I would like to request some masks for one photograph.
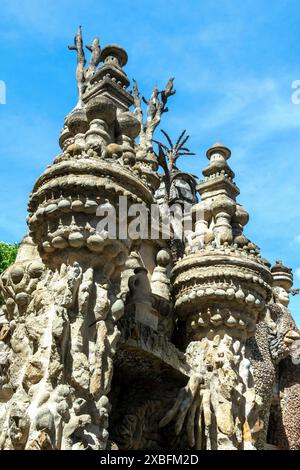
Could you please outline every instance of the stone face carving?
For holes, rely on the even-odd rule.
[[[59,139],[61,152],[38,179],[30,195],[28,207],[28,233],[21,244],[16,262],[0,276],[0,292],[4,302],[0,311],[0,450],[201,449],[263,449],[267,443],[279,445],[279,438],[288,448],[299,448],[299,437],[292,424],[298,420],[299,370],[294,350],[299,334],[288,308],[288,297],[292,284],[291,271],[278,262],[274,267],[260,255],[259,248],[244,235],[243,230],[249,219],[248,212],[236,201],[239,191],[234,181],[234,173],[228,163],[232,152],[219,142],[207,151],[208,164],[197,186],[196,177],[177,168],[177,157],[194,154],[186,147],[188,136],[183,132],[175,144],[164,131],[168,145],[155,141],[154,133],[166,111],[168,99],[175,93],[171,78],[162,92],[155,86],[149,101],[142,99],[135,81],[131,93],[128,78],[123,69],[128,59],[126,51],[116,44],[101,48],[98,37],[87,48],[92,54],[87,68],[80,27],[71,48],[77,52],[78,104],[66,118]],[[140,203],[149,223],[153,206],[159,215],[163,206],[189,206],[189,228],[182,239],[166,238],[159,216],[155,228],[160,237],[116,236],[127,227],[126,213],[119,212],[121,195],[125,199],[129,213]],[[115,223],[112,237],[108,221],[114,213]],[[142,101],[148,106],[144,116]],[[158,143],[157,155],[152,143]],[[160,165],[164,175],[157,173]]]

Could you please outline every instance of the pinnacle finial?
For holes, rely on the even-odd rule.
[[[292,269],[285,266],[281,260],[276,260],[275,264],[272,268],[271,266],[271,271],[273,278],[273,286],[276,287],[276,286],[285,288],[288,292],[290,290],[293,284],[293,278]]]
[[[231,153],[230,149],[225,146],[225,145],[218,141],[207,150],[206,155],[209,160],[210,160],[213,155],[216,154],[221,154],[222,157],[226,160],[230,159]]]
[[[126,51],[123,48],[116,44],[105,46],[101,52],[101,59],[105,64],[109,64],[121,68],[125,66],[128,60],[128,56]]]

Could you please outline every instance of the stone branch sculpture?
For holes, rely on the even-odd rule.
[[[87,69],[87,77],[91,76],[92,75],[96,72],[97,67],[99,64],[101,60],[101,54],[100,39],[96,38],[92,41],[92,45],[88,45],[84,46],[91,52],[91,57],[89,65]]]
[[[101,60],[101,48],[99,44],[99,38],[95,38],[90,45],[85,46],[91,53],[91,57],[90,62],[87,68],[85,68],[86,63],[86,59],[83,47],[83,43],[81,26],[79,26],[76,34],[74,38],[74,45],[67,46],[69,50],[75,50],[77,53],[77,58],[76,77],[78,89],[78,102],[75,109],[83,107],[83,95],[86,88],[87,82],[95,73],[98,66]]]
[[[164,90],[160,92],[155,84],[153,91],[149,100],[146,100],[143,96],[142,100],[135,79],[133,82],[134,108],[134,113],[140,122],[141,126],[139,147],[146,152],[150,149],[152,150],[152,141],[155,130],[159,124],[163,113],[168,112],[167,102],[169,98],[177,92],[173,88],[173,84],[174,78],[170,78]],[[147,105],[146,121],[144,123],[144,114],[142,108],[142,101]]]
[[[166,202],[168,202],[170,198],[170,194],[171,186],[173,179],[179,171],[176,165],[176,163],[179,157],[187,155],[195,155],[195,153],[191,152],[185,145],[188,139],[189,139],[189,135],[184,135],[186,134],[186,130],[183,131],[178,138],[174,145],[172,141],[168,134],[162,129],[160,130],[166,138],[168,142],[169,146],[159,141],[153,140],[158,146],[158,154],[157,156],[159,165],[160,165],[164,172],[164,179],[166,191]]]
[[[83,102],[82,98],[85,86],[85,70],[86,60],[83,47],[82,32],[80,25],[74,38],[74,45],[68,46],[68,50],[76,50],[77,54],[77,58],[76,77],[78,89],[78,102],[76,107],[80,108],[83,106]]]
[[[189,138],[184,129],[174,144],[168,134],[163,130],[161,130],[169,145],[153,140],[158,146],[158,153],[156,155],[159,166],[163,169],[163,174],[158,193],[163,194],[163,204],[160,200],[161,213],[168,212],[171,207],[176,205],[182,207],[187,211],[187,205],[191,205],[196,199],[195,193],[196,183],[195,178],[191,175],[180,171],[176,164],[179,157],[187,155],[196,155],[184,146]],[[173,235],[170,244],[171,252],[175,262],[184,253],[184,244],[183,240],[176,239]],[[174,233],[180,228],[181,220],[178,225],[178,219],[171,213],[171,217]]]

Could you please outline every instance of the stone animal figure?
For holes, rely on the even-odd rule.
[[[300,337],[295,323],[287,306],[289,302],[289,295],[285,289],[277,286],[273,288],[273,302],[269,304],[266,317],[257,324],[255,336],[247,340],[247,346],[248,352],[253,370],[256,398],[256,413],[249,417],[250,426],[255,447],[261,450],[265,448],[273,392],[273,388],[276,382],[276,375],[279,362],[289,355],[290,348],[294,341]]]

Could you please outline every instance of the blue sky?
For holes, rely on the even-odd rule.
[[[162,127],[174,138],[184,128],[190,133],[190,148],[198,155],[181,162],[182,168],[200,176],[202,168],[206,165],[205,150],[218,139],[232,149],[230,164],[236,173],[236,181],[241,190],[239,200],[250,213],[250,220],[245,233],[261,247],[262,254],[272,262],[279,258],[295,271],[295,287],[300,286],[300,198],[299,194],[300,170],[300,106],[291,103],[292,82],[300,78],[300,45],[299,36],[300,14],[299,1],[285,0],[203,0],[169,1],[67,0],[1,0],[0,37],[0,79],[7,84],[7,105],[0,105],[0,240],[12,242],[20,240],[26,230],[26,206],[29,193],[36,179],[59,151],[57,140],[65,115],[76,105],[77,93],[75,79],[75,54],[67,50],[67,45],[72,43],[77,26],[82,25],[86,44],[99,35],[102,45],[118,43],[128,50],[129,60],[126,71],[130,79],[135,78],[143,95],[149,95],[154,82],[163,87],[170,76],[176,76],[176,94],[170,103],[170,112],[165,115]],[[296,296],[290,305],[300,325],[300,296]]]

